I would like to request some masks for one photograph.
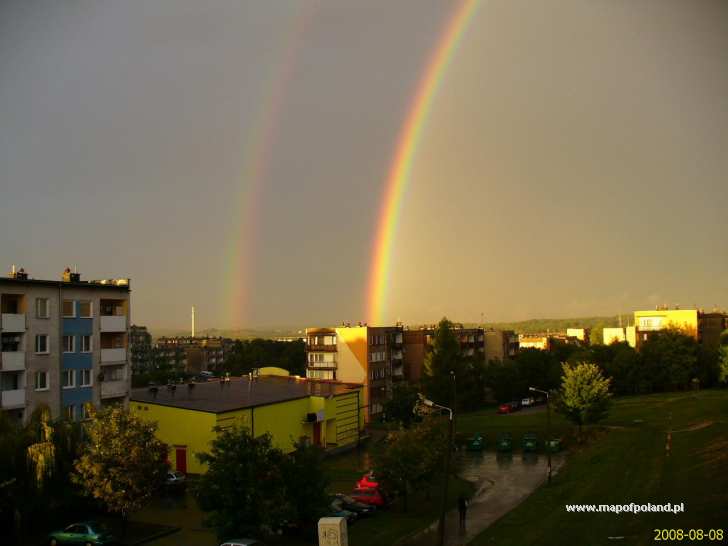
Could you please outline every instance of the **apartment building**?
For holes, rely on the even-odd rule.
[[[603,342],[606,346],[616,342],[627,342],[632,347],[636,347],[636,328],[633,326],[629,326],[625,327],[607,327],[603,328]]]
[[[362,394],[365,416],[368,422],[380,415],[384,404],[391,395],[393,382],[405,380],[403,357],[403,331],[401,326],[374,327],[365,325],[346,325],[336,328],[306,328],[307,378],[360,384],[364,386]]]
[[[502,361],[508,359],[513,359],[517,355],[519,348],[519,337],[514,331],[508,330],[501,330],[489,329],[484,331],[485,343],[485,359],[487,363],[493,360],[498,360]]]
[[[186,373],[198,373],[202,371],[215,371],[223,364],[226,353],[231,351],[234,340],[220,337],[201,337],[179,336],[177,337],[163,337],[158,339],[155,345],[154,356],[156,360]]]
[[[134,373],[141,373],[148,370],[152,364],[153,360],[153,356],[152,337],[145,326],[131,325],[129,331],[129,341],[130,361],[132,369]]]
[[[656,332],[666,329],[677,329],[693,337],[700,343],[710,347],[717,348],[720,342],[720,334],[728,325],[728,316],[725,312],[716,310],[710,312],[706,312],[700,309],[670,309],[665,306],[661,306],[652,311],[634,311],[637,348]]]
[[[419,382],[422,377],[426,356],[432,347],[435,333],[435,326],[415,329],[407,329],[403,330],[404,348],[404,359],[407,379],[413,383]],[[485,358],[486,347],[484,334],[484,330],[480,328],[465,328],[456,324],[453,328],[453,332],[460,342],[461,353],[467,357]]]
[[[22,269],[16,271],[14,267],[8,277],[0,277],[0,337],[2,348],[0,355],[0,409],[22,422],[40,405],[48,405],[54,418],[63,417],[76,420],[84,418],[89,403],[98,406],[114,403],[127,404],[130,384],[127,346],[130,299],[129,279],[82,281],[80,275],[65,269],[60,281],[31,279]]]

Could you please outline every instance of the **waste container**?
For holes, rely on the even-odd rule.
[[[512,451],[512,437],[510,433],[500,433],[497,439],[496,447],[498,451],[503,452],[508,452]]]
[[[522,450],[525,452],[535,452],[538,447],[538,439],[536,434],[532,432],[528,432],[523,435],[522,441]]]
[[[485,440],[480,433],[476,433],[467,443],[467,451],[482,451],[484,448]]]
[[[559,452],[562,448],[561,444],[561,440],[558,438],[554,438],[549,440],[546,442],[546,448],[549,452],[554,453]]]

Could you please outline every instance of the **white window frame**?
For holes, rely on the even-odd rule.
[[[66,390],[76,388],[76,369],[63,369],[61,372],[61,381],[62,389]],[[71,384],[67,385],[64,384],[66,377],[71,377]]]
[[[85,402],[87,403],[82,404],[82,420],[86,420],[90,419],[89,405],[92,404],[89,402]]]
[[[93,318],[93,302],[90,300],[79,300],[78,303],[79,314],[78,318]],[[88,303],[89,307],[89,314],[87,315],[82,315],[80,309],[82,303]]]
[[[50,388],[50,379],[48,371],[36,371],[34,378],[34,391],[48,391]],[[45,387],[38,387],[38,377],[42,374],[45,378]]]
[[[65,354],[76,353],[76,335],[63,335],[62,338],[62,343],[63,353]],[[66,342],[67,338],[71,340],[71,347],[69,351]]]
[[[89,353],[93,352],[93,336],[91,335],[82,335],[81,338],[81,348],[80,352],[83,353]],[[88,348],[84,349],[84,339],[88,339]]]
[[[79,383],[79,387],[93,387],[93,369],[80,369],[79,372],[80,378]],[[88,372],[88,378],[89,382],[84,384],[84,374]]]
[[[36,318],[39,319],[50,319],[50,302],[49,298],[36,298],[35,310]],[[39,304],[44,301],[45,307],[45,314],[41,315],[39,311]]]
[[[50,336],[47,334],[36,334],[35,339],[35,343],[34,350],[35,354],[50,354]],[[44,351],[39,350],[39,338],[45,338],[46,342]]]
[[[76,318],[76,304],[75,300],[64,300],[66,299],[62,300],[62,310],[61,308],[63,318]],[[63,308],[65,307],[65,303],[70,301],[72,305],[72,315],[67,315],[65,314],[65,310]]]

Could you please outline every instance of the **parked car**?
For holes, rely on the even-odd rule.
[[[387,503],[386,497],[384,496],[379,488],[355,488],[350,495],[355,501],[365,504],[380,507],[384,507]]]
[[[370,471],[357,481],[356,488],[378,488],[379,484],[375,476],[374,472]]]
[[[335,499],[341,502],[344,509],[355,513],[360,517],[364,517],[372,515],[376,512],[376,506],[372,505],[368,505],[357,501],[350,496],[339,493],[335,495]]]
[[[521,408],[521,402],[518,400],[510,401],[511,411],[519,411]]]
[[[508,414],[512,412],[512,409],[510,403],[503,403],[505,404],[500,404],[498,408],[497,413],[502,414]]]
[[[184,487],[186,484],[186,478],[185,474],[179,471],[173,471],[169,470],[165,480],[165,484],[169,487]]]
[[[239,539],[232,539],[225,542],[219,546],[264,546],[266,545],[262,542],[255,539],[241,538]]]
[[[114,543],[115,539],[105,527],[96,522],[89,521],[71,524],[62,530],[53,532],[48,535],[48,543],[52,546],[67,544],[81,545],[86,546],[106,545]]]
[[[356,521],[357,517],[357,513],[353,511],[347,510],[344,506],[342,500],[336,499],[331,502],[330,506],[330,510],[329,517],[344,517],[347,521],[348,524],[352,524]]]
[[[536,401],[532,398],[528,397],[521,399],[521,406],[525,407],[529,407],[534,405]]]

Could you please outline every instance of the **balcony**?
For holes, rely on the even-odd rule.
[[[403,358],[403,354],[401,350],[394,350],[396,351],[392,351],[391,356],[392,359],[395,360],[400,360]]]
[[[1,320],[1,327],[4,332],[25,332],[26,329],[25,324],[25,314],[2,313]]]
[[[102,315],[100,318],[100,332],[126,332],[127,328],[127,316],[108,316]]]
[[[0,362],[0,370],[8,372],[15,371],[25,371],[25,352],[19,351],[14,352],[2,352]]]
[[[392,370],[392,375],[399,378],[404,377],[404,370],[403,366],[394,366]]]
[[[117,380],[113,381],[105,381],[101,383],[101,398],[113,398],[125,396],[128,394],[128,382],[125,380]]]
[[[24,407],[25,405],[25,389],[17,389],[13,390],[7,390],[1,392],[1,405],[4,409]]]
[[[332,345],[312,344],[308,344],[306,347],[307,352],[337,352],[337,345]]]
[[[117,364],[122,362],[126,362],[127,357],[127,353],[125,348],[113,348],[105,349],[101,348],[101,364],[109,363],[113,363]]]

